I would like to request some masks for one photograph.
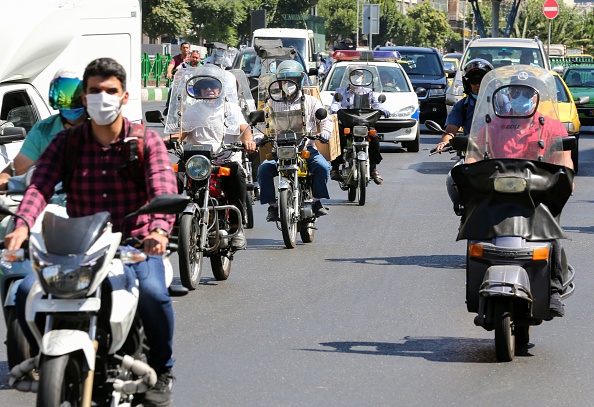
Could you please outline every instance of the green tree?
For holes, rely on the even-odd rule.
[[[420,23],[422,28],[420,32],[416,33],[411,45],[442,48],[447,43],[454,41],[458,41],[462,38],[451,29],[448,19],[447,13],[439,11],[431,6],[427,0],[409,10],[408,14],[408,18],[412,19]]]
[[[319,15],[327,19],[325,23],[326,35],[326,41],[336,41],[347,38],[356,38],[356,0],[320,0],[318,7]]]
[[[143,32],[152,39],[158,38],[162,36],[168,36],[175,37],[184,36],[193,29],[191,15],[187,2],[183,0],[142,0],[143,22]]]
[[[201,26],[199,35],[208,42],[216,41],[235,46],[239,43],[237,28],[247,17],[246,7],[243,0],[230,0],[226,1],[216,0],[188,0],[192,10],[192,18],[193,24]]]

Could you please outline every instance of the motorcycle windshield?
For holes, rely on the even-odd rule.
[[[281,133],[294,132],[297,139],[303,137],[304,133],[303,117],[301,109],[281,111],[275,111],[271,109],[269,116],[269,123],[270,135],[275,137]],[[282,104],[282,102],[273,102],[273,106]]]
[[[371,88],[375,94],[379,94],[383,92],[383,87],[381,82],[379,73],[376,66],[361,64],[352,64],[346,68],[340,83],[341,88],[355,87]]]
[[[229,113],[232,104],[238,105],[239,101],[237,94],[237,82],[233,74],[214,65],[210,64],[195,68],[179,70],[176,74],[170,91],[172,92],[165,128],[166,134],[191,132],[198,129],[202,134],[215,139],[221,139],[226,135],[239,134],[239,127],[238,116]]]
[[[466,163],[492,159],[510,158],[544,162],[565,166],[561,137],[568,135],[564,125],[559,121],[555,81],[553,76],[542,68],[523,65],[515,65],[499,68],[489,72],[482,80],[473,118],[466,155]]]

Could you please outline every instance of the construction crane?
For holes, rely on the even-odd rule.
[[[509,12],[505,29],[503,35],[506,38],[510,37],[513,26],[515,22],[520,5],[522,0],[511,0],[512,6]],[[473,10],[474,17],[478,32],[481,37],[487,37],[484,21],[478,4],[478,0],[469,0]],[[492,37],[499,37],[499,13],[501,0],[491,0],[492,4]]]

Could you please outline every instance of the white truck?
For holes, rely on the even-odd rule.
[[[3,22],[0,26],[0,47],[2,54],[0,61],[0,126],[24,127],[28,131],[36,122],[56,113],[49,106],[48,99],[49,85],[56,71],[65,66],[84,71],[84,67],[92,60],[101,57],[111,57],[123,65],[127,73],[127,90],[130,95],[128,104],[124,106],[124,115],[134,121],[142,120],[141,88],[141,0],[25,0],[21,0],[3,9]],[[14,158],[20,147],[21,141],[0,145],[0,162],[6,164],[6,157]]]
[[[308,65],[308,69],[316,68],[317,57],[315,54],[314,34],[312,30],[291,28],[263,28],[254,30],[252,40],[252,44],[254,44],[256,39],[279,39],[282,41],[283,47],[294,47],[301,55]]]

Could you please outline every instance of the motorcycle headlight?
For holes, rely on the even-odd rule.
[[[277,151],[277,155],[278,159],[282,160],[295,159],[297,155],[297,153],[295,147],[278,147]]]
[[[526,179],[517,177],[498,177],[494,179],[494,187],[495,191],[503,193],[519,193],[525,191],[527,183]]]
[[[365,126],[354,126],[353,129],[353,135],[355,136],[362,137],[366,136],[368,132],[368,128]]]
[[[211,163],[209,159],[201,155],[193,155],[186,163],[186,174],[191,178],[198,181],[201,181],[205,179],[210,175],[211,171]]]
[[[74,298],[86,295],[96,273],[103,265],[109,247],[102,249],[99,253],[92,256],[78,255],[61,256],[44,253],[32,246],[30,249],[31,253],[31,259],[33,267],[36,272],[45,292],[51,294],[57,298]]]
[[[408,117],[412,115],[415,111],[416,110],[415,106],[411,105],[404,108],[403,108],[392,114],[392,116],[397,117]]]

